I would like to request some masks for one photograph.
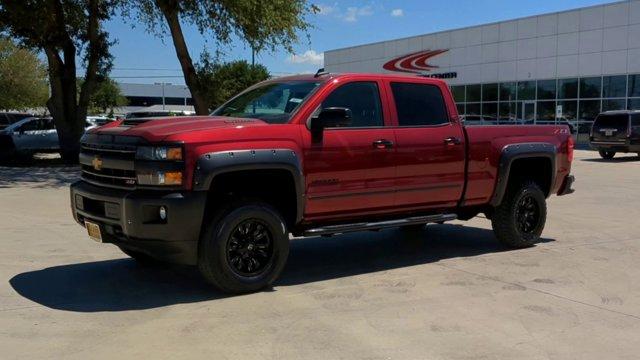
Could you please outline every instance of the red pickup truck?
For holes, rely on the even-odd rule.
[[[139,261],[158,260],[197,265],[206,279],[221,290],[234,293],[256,291],[272,284],[282,271],[288,256],[290,236],[328,236],[347,232],[398,227],[416,227],[427,223],[469,219],[483,212],[491,220],[497,239],[510,247],[529,247],[539,239],[546,220],[546,197],[571,193],[574,178],[570,174],[574,143],[567,126],[463,126],[448,87],[444,81],[422,77],[373,74],[319,74],[272,79],[253,86],[215,110],[210,116],[118,121],[87,133],[82,139],[80,160],[83,179],[71,185],[71,205],[74,217],[95,240],[114,244]]]

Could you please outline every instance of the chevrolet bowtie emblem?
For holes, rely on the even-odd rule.
[[[96,156],[92,161],[92,165],[94,169],[98,171],[101,170],[103,162],[102,159]]]

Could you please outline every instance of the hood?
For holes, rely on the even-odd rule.
[[[160,141],[167,136],[191,132],[209,131],[219,129],[243,127],[268,126],[268,124],[263,121],[256,119],[213,116],[195,116],[191,117],[179,117],[157,118],[147,121],[141,121],[140,124],[133,125],[133,122],[127,122],[127,126],[121,121],[115,122],[94,130],[89,133],[142,137],[150,141]]]

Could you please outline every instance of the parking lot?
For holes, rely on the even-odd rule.
[[[487,219],[428,226],[421,234],[394,230],[321,238],[293,239],[288,266],[273,290],[250,295],[226,297],[207,287],[192,267],[144,267],[125,257],[115,246],[93,243],[69,215],[68,184],[78,176],[74,167],[0,168],[0,347],[3,358],[120,358],[125,357],[241,359],[568,359],[637,359],[640,348],[640,167],[639,157],[619,155],[612,161],[602,161],[595,152],[577,150],[573,170],[577,179],[575,195],[550,198],[547,226],[541,244],[525,250],[507,250],[496,244]]]

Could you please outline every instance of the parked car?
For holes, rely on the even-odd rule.
[[[0,112],[0,130],[1,130],[14,123],[25,118],[29,117],[33,117],[34,115],[29,113],[7,112]]]
[[[491,221],[498,241],[517,249],[537,243],[545,225],[547,196],[571,194],[574,177],[570,174],[574,143],[567,126],[463,126],[447,84],[440,79],[378,74],[318,74],[272,79],[251,87],[205,117],[154,120],[131,127],[116,122],[90,131],[82,138],[80,160],[83,179],[71,185],[71,205],[74,217],[94,240],[115,244],[126,254],[140,261],[159,260],[197,265],[206,279],[220,290],[233,293],[257,291],[273,283],[284,268],[289,252],[289,236],[321,236],[394,227],[417,227],[426,223],[470,219],[483,212]]]
[[[602,113],[595,119],[590,132],[590,143],[593,148],[599,151],[600,156],[604,159],[612,159],[617,152],[630,153],[636,153],[640,156],[640,110],[620,110],[618,111],[610,111]]]
[[[48,117],[29,117],[18,121],[8,126],[4,129],[0,131],[0,153],[5,157],[9,157],[15,154],[29,156],[37,152],[55,152],[59,151],[59,141],[57,131],[53,119]],[[87,130],[96,127],[93,123],[87,121]]]

